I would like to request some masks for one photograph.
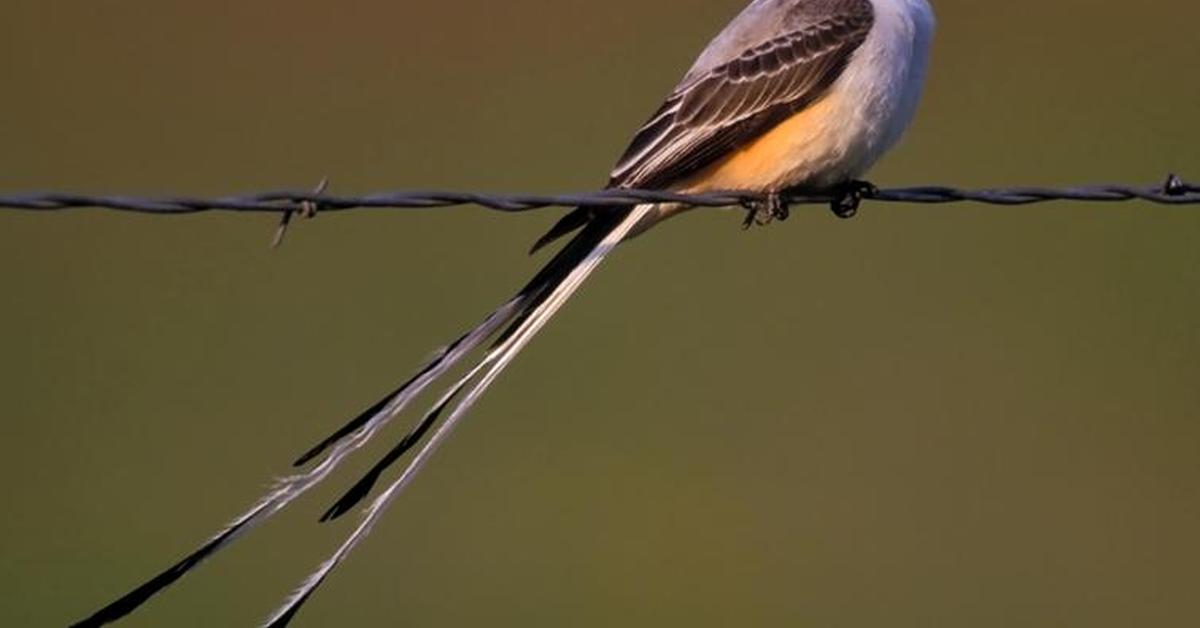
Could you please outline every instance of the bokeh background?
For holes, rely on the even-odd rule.
[[[1067,626],[1200,625],[1200,211],[1135,204],[1016,207],[871,205],[847,223],[818,208],[799,209],[790,222],[741,233],[739,212],[698,211],[622,248],[509,371],[367,541],[301,614],[297,626]],[[469,209],[343,213],[296,224],[282,250],[269,250],[272,216],[146,217],[85,210],[49,215],[0,211],[0,424],[4,453],[0,458],[0,626],[56,626],[78,619],[169,564],[258,497],[297,454],[409,373],[426,355],[505,297],[540,265],[524,250],[560,212],[507,216]],[[5,0],[0,10],[0,189],[162,194],[221,194],[312,185],[326,174],[343,194],[412,187],[554,192],[596,188],[631,134],[742,0],[530,0],[435,2],[202,2]],[[940,28],[925,102],[906,140],[871,176],[879,184],[1005,185],[1160,181],[1169,170],[1200,178],[1199,6],[1183,0],[1136,3],[937,0]],[[124,626],[243,626],[261,619],[349,531],[353,518],[318,527],[316,515],[399,434],[400,425],[336,477],[130,618]]]

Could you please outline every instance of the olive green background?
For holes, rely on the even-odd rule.
[[[820,208],[799,209],[788,223],[741,233],[739,212],[697,211],[623,247],[517,361],[370,537],[299,616],[296,626],[1200,626],[1200,209],[1129,204],[1021,207],[867,205],[858,219],[842,223]],[[296,224],[282,250],[269,251],[272,216],[138,216],[91,210],[46,214],[0,211],[0,492],[0,626],[53,626],[80,618],[175,560],[252,502],[297,454],[411,372],[431,350],[480,318],[539,266],[523,252],[559,210],[517,216],[463,210],[346,212]],[[47,189],[140,194],[218,194],[311,186],[328,174],[337,193],[423,188],[553,192],[596,188],[632,133],[741,1],[200,2],[4,0],[0,10],[0,191]],[[908,137],[870,176],[876,183],[985,185],[1158,181],[1172,170],[1200,179],[1200,7],[1184,0],[1131,3],[943,0],[927,95]],[[353,518],[319,527],[315,517],[401,433],[399,424],[341,473],[132,616],[123,626],[247,626],[260,619],[349,531]]]

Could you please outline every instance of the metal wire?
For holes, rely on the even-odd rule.
[[[153,214],[183,214],[212,211],[291,213],[297,211],[309,213],[365,208],[378,209],[413,209],[472,205],[503,212],[521,212],[556,206],[620,206],[648,202],[668,202],[700,207],[752,205],[768,199],[764,194],[738,191],[696,195],[678,194],[654,190],[612,189],[589,193],[548,195],[530,194],[503,194],[445,191],[398,191],[360,196],[343,196],[324,194],[320,185],[317,191],[282,191],[212,198],[107,196],[53,192],[0,194],[0,208],[39,211],[53,211],[84,207]],[[1114,202],[1138,200],[1165,205],[1200,205],[1200,186],[1171,175],[1165,183],[1153,186],[1101,185],[1059,188],[1019,187],[968,189],[940,186],[923,186],[871,190],[862,195],[865,200],[885,202],[931,204],[970,202],[994,205],[1021,205],[1054,201]],[[787,204],[823,204],[838,200],[833,194],[785,194],[781,198]]]

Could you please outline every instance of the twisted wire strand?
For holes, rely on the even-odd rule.
[[[522,212],[556,206],[623,206],[645,202],[676,203],[699,207],[745,206],[767,200],[762,193],[736,191],[691,195],[652,190],[610,189],[595,192],[567,194],[507,194],[474,192],[405,190],[358,196],[331,195],[316,191],[278,191],[210,198],[188,197],[149,197],[79,194],[55,192],[0,194],[0,208],[37,211],[54,211],[77,208],[94,208],[150,214],[184,214],[212,211],[290,213],[302,207],[323,212],[356,209],[416,209],[474,205],[501,212]],[[898,203],[935,204],[963,202],[1008,206],[1058,201],[1115,202],[1139,200],[1162,205],[1200,205],[1200,184],[1190,183],[1172,175],[1164,184],[1149,186],[1120,185],[1114,184],[1053,188],[1049,187],[1014,187],[967,189],[944,186],[921,186],[880,189],[866,193],[863,200]],[[781,199],[794,205],[831,203],[836,198],[832,194],[784,193]]]

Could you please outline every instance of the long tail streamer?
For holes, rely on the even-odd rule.
[[[280,479],[266,495],[192,553],[87,618],[73,624],[71,628],[95,628],[124,617],[254,527],[268,519],[329,476],[352,453],[362,448],[415,398],[505,326],[510,325],[477,365],[456,382],[392,450],[322,516],[323,521],[340,517],[367,496],[385,469],[417,445],[459,395],[467,391],[417,453],[400,476],[370,504],[359,526],[327,562],[323,563],[264,625],[285,626],[322,581],[369,532],[381,513],[411,480],[459,420],[518,353],[614,247],[647,213],[652,205],[643,205],[622,214],[610,214],[569,242],[519,293],[492,312],[478,325],[441,350],[418,373],[301,456],[294,464],[302,466],[324,454],[324,458],[309,470]]]
[[[392,501],[412,480],[461,419],[503,370],[578,288],[606,256],[650,210],[651,206],[639,206],[603,237],[548,295],[504,340],[489,351],[482,361],[444,395],[429,413],[436,414],[470,382],[478,377],[446,418],[422,446],[399,477],[371,503],[358,526],[328,560],[323,563],[263,625],[267,628],[281,628],[287,625],[301,607],[327,577],[366,536]]]

